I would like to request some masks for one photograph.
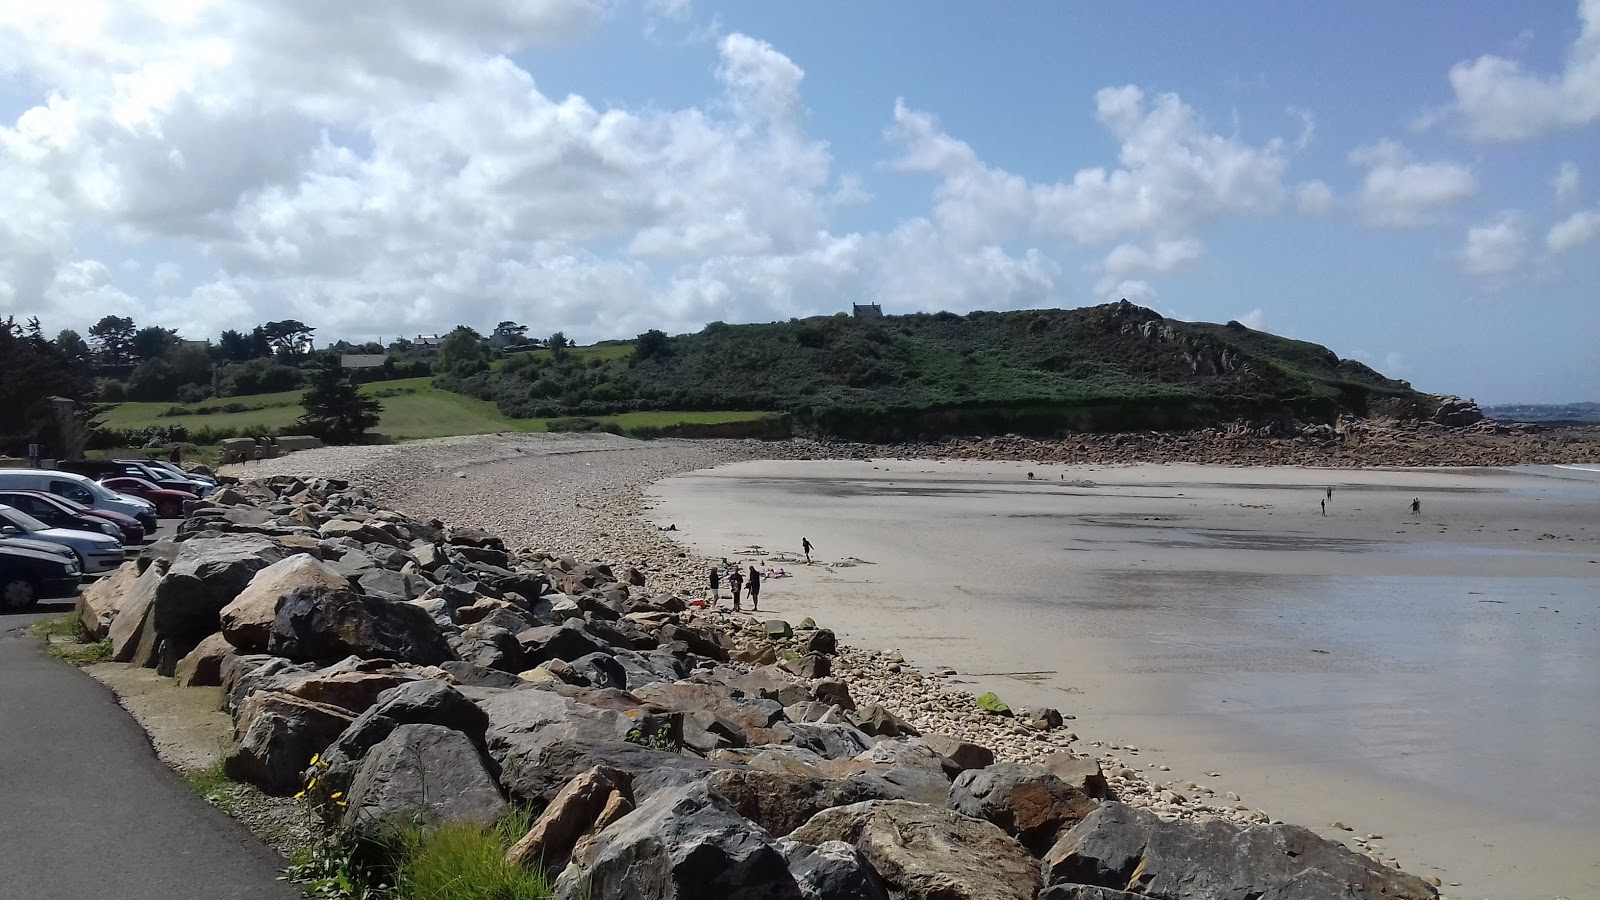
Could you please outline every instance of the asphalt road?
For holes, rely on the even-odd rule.
[[[303,894],[275,880],[285,861],[236,822],[195,795],[176,774],[158,760],[143,731],[117,703],[108,689],[73,667],[47,655],[26,629],[36,620],[72,609],[71,600],[45,602],[26,614],[0,613],[0,900],[294,900]]]

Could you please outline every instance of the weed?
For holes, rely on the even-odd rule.
[[[45,643],[48,653],[78,667],[110,661],[112,654],[112,647],[109,638],[91,642],[82,623],[74,612],[67,612],[38,621],[32,626],[31,633]]]
[[[681,751],[681,745],[673,736],[667,728],[661,728],[647,735],[642,729],[635,727],[625,734],[625,741],[649,748],[666,752],[677,753]]]
[[[510,846],[525,835],[533,818],[526,811],[514,811],[495,826],[488,828],[464,822],[451,823],[430,829],[412,828],[403,833],[399,841],[399,860],[396,866],[398,895],[409,900],[544,900],[551,892],[540,870],[507,864],[504,855]]]
[[[233,814],[233,799],[229,790],[232,782],[225,772],[223,761],[219,761],[204,769],[186,769],[180,771],[180,775],[188,786],[205,801],[231,815]]]
[[[397,900],[405,895],[398,894],[388,880],[375,870],[362,864],[353,848],[344,842],[330,836],[314,847],[294,853],[288,866],[280,876],[280,880],[296,884],[313,900]]]

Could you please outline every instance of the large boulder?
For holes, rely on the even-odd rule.
[[[87,641],[96,641],[106,638],[124,600],[132,591],[140,575],[139,567],[134,562],[126,562],[110,575],[101,577],[81,592],[76,603],[76,615],[82,626]]]
[[[993,751],[981,745],[945,734],[932,733],[922,736],[923,743],[936,753],[952,762],[958,771],[983,768],[993,764],[995,760]]]
[[[260,653],[266,651],[279,607],[285,599],[298,588],[317,586],[330,590],[351,588],[349,581],[328,565],[307,554],[298,554],[272,564],[256,572],[242,591],[220,611],[221,631],[234,646],[247,653]]]
[[[880,877],[890,896],[899,900],[1034,900],[1040,886],[1040,867],[1017,842],[991,823],[966,817],[946,809],[905,801],[872,801],[822,811],[788,837],[817,847],[828,841],[841,841],[855,846]]]
[[[428,827],[454,822],[493,825],[506,813],[507,805],[477,746],[463,733],[430,723],[400,725],[364,757],[348,792],[343,825],[360,838],[379,841],[397,829],[412,825]]]
[[[182,543],[176,559],[157,589],[151,612],[155,630],[159,635],[193,639],[194,643],[220,629],[220,612],[246,588],[257,572],[283,559],[285,553],[269,539],[258,535],[231,534],[213,538],[194,538]]]
[[[313,585],[296,589],[281,601],[268,641],[268,652],[294,659],[312,660],[339,659],[352,654],[364,658],[384,658],[424,665],[436,665],[454,657],[442,631],[426,611],[408,603],[365,596],[352,591]]]
[[[581,837],[594,831],[597,823],[610,807],[622,812],[631,811],[634,805],[630,776],[621,770],[597,766],[572,779],[546,807],[525,836],[506,852],[507,864],[525,866],[540,865],[546,872],[562,870]]]
[[[140,646],[150,625],[151,611],[158,587],[165,573],[167,564],[163,562],[157,562],[144,569],[123,597],[115,617],[107,630],[107,636],[112,642],[112,661],[144,665],[146,660],[138,658]]]
[[[806,900],[890,900],[876,874],[852,845],[841,841],[828,841],[816,846],[782,838],[777,842]]]
[[[525,662],[530,668],[553,658],[570,662],[596,652],[608,654],[614,652],[611,646],[589,632],[581,621],[569,621],[559,626],[538,626],[524,630],[516,636],[525,651]]]
[[[488,719],[484,712],[449,684],[432,678],[405,683],[378,693],[377,701],[360,714],[337,738],[323,755],[325,764],[317,797],[327,800],[333,792],[347,791],[362,760],[372,748],[387,738],[400,726],[410,724],[432,724],[463,733],[478,747],[484,747]]]
[[[337,668],[330,670],[322,670],[300,679],[285,688],[286,692],[309,700],[336,706],[357,714],[364,712],[374,705],[384,692],[419,678],[413,674],[396,671],[364,671],[358,668],[341,670]],[[366,662],[369,666],[382,663]]]
[[[1044,859],[1048,884],[1089,885],[1128,891],[1152,900],[1352,900],[1435,900],[1437,891],[1419,878],[1387,867],[1297,825],[1248,826],[1217,820],[1205,822],[1165,821],[1152,813],[1110,801],[1087,816],[1052,847]]]
[[[545,742],[503,742],[491,737],[489,750],[502,769],[501,783],[516,802],[535,805],[548,804],[572,778],[599,764],[627,772],[632,779],[634,795],[639,800],[647,799],[659,791],[684,784],[704,781],[710,773],[732,767],[727,764],[648,747],[625,741],[590,741],[559,739]]]
[[[686,900],[700,898],[727,900],[805,900],[772,836],[739,815],[704,785],[688,785],[659,792],[585,845],[557,881],[554,894],[560,900],[624,897],[634,900]]]
[[[220,686],[222,682],[222,668],[224,660],[234,652],[234,647],[219,633],[206,638],[176,664],[174,675],[177,684],[186,687],[203,687]]]
[[[999,763],[986,768],[966,771],[957,776],[949,791],[949,808],[964,815],[989,821],[1015,837],[1035,856],[1042,856],[1055,842],[1060,833],[1076,824],[1097,807],[1096,801],[1039,766],[1014,763]]]
[[[352,721],[352,715],[344,710],[274,691],[258,691],[246,698],[235,719],[235,745],[224,760],[225,772],[234,780],[256,784],[268,793],[291,794],[300,791],[302,774],[312,757],[327,748]]]
[[[1046,755],[1041,761],[1041,765],[1070,786],[1095,799],[1107,799],[1109,795],[1109,786],[1105,775],[1098,761],[1091,758],[1079,758],[1068,752],[1058,751]]]
[[[839,780],[751,769],[729,769],[711,773],[706,783],[729,802],[736,811],[774,834],[786,834],[805,824],[811,817],[825,809],[871,800],[907,799],[882,779],[862,773]]]
[[[792,723],[787,726],[793,734],[792,744],[810,750],[827,759],[843,759],[852,758],[866,751],[875,743],[873,739],[852,725],[846,724],[802,723]]]

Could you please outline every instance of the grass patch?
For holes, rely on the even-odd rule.
[[[400,862],[397,868],[398,895],[408,900],[542,900],[550,896],[550,889],[541,872],[507,864],[503,856],[511,845],[522,838],[531,826],[532,815],[518,810],[510,814],[495,827],[487,829],[465,823],[448,824],[434,829],[411,829],[400,840]]]
[[[187,785],[198,795],[207,802],[232,815],[232,798],[229,790],[233,783],[225,773],[223,760],[219,760],[211,766],[203,769],[186,769],[180,771],[180,775]]]
[[[77,666],[90,665],[110,661],[112,654],[112,647],[109,638],[89,642],[87,633],[75,612],[68,612],[40,620],[32,626],[31,633],[45,643],[45,648],[51,655]]]

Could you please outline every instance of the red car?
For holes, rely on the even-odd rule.
[[[156,506],[158,516],[162,518],[178,518],[183,516],[183,505],[185,501],[197,499],[196,495],[186,492],[161,488],[144,479],[124,476],[101,478],[101,484],[114,491],[143,499]]]
[[[91,531],[103,531],[129,545],[141,543],[145,536],[144,528],[136,519],[115,512],[90,508],[63,497],[45,492],[23,491],[0,491],[0,503],[14,507],[54,527]]]

